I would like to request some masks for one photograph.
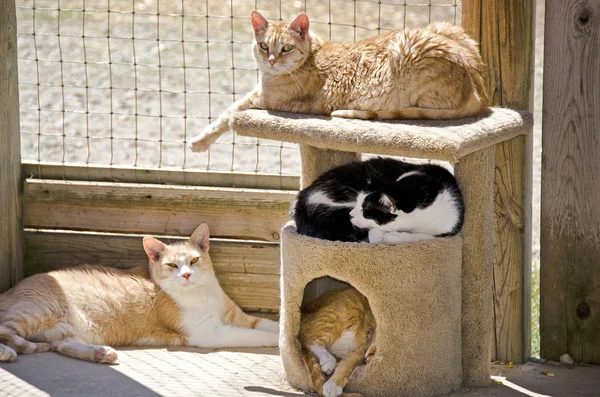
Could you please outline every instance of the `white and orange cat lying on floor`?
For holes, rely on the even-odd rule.
[[[278,346],[279,323],[245,314],[223,291],[215,275],[209,253],[209,230],[206,224],[201,224],[187,242],[167,245],[149,236],[144,238],[143,245],[149,259],[149,267],[123,270],[101,266],[82,266],[31,276],[0,296],[0,362],[13,361],[20,354],[49,351],[55,351],[74,358],[101,363],[115,363],[118,354],[111,346],[147,345],[195,346],[208,348]]]
[[[422,28],[391,31],[353,43],[332,42],[321,39],[309,29],[309,19],[304,13],[290,23],[269,21],[256,11],[251,16],[254,33],[253,49],[259,72],[259,82],[253,90],[234,104],[189,143],[193,151],[205,151],[219,136],[228,131],[231,113],[248,109],[260,109],[329,115],[336,117],[367,119],[450,119],[480,114],[487,110],[488,98],[483,78],[484,68],[476,43],[459,27],[448,24],[435,24]]]

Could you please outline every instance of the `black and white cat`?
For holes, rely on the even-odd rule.
[[[301,191],[292,206],[290,214],[295,221],[298,232],[303,235],[335,241],[362,241],[368,239],[372,243],[394,243],[416,241],[454,235],[461,231],[464,215],[464,205],[461,192],[452,173],[442,166],[431,164],[414,164],[387,158],[374,158],[363,162],[356,162],[335,168],[323,174],[309,186]]]

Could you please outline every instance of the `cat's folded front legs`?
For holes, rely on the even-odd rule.
[[[397,232],[386,232],[382,230],[378,229],[370,229],[368,234],[369,242],[373,244],[392,244],[414,242],[432,239],[436,237],[428,234],[419,233]]]
[[[222,135],[231,129],[229,125],[231,115],[235,112],[257,107],[258,91],[255,89],[249,93],[243,98],[236,102],[223,112],[217,120],[205,127],[201,134],[192,139],[189,144],[190,149],[194,152],[203,152],[208,150],[209,146],[213,143]]]

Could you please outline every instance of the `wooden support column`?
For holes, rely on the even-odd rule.
[[[496,146],[495,198],[494,328],[491,359],[503,361],[524,362],[530,355],[531,297],[531,212],[532,166],[532,136],[520,136]],[[519,110],[532,110],[534,34],[534,0],[464,0],[463,5],[463,25],[469,34],[479,42],[484,63],[487,67],[487,84],[492,106],[501,106]]]
[[[0,293],[11,287],[23,277],[23,237],[20,142],[19,104],[17,57],[16,17],[15,2],[7,0],[0,2]]]
[[[569,353],[576,362],[600,364],[600,207],[598,201],[600,191],[600,0],[577,1],[573,0],[546,0],[545,17],[543,119],[541,193],[541,317],[540,321],[542,358],[557,360],[562,354]]]

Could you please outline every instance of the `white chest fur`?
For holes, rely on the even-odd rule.
[[[355,332],[351,331],[345,331],[338,340],[329,347],[328,351],[338,359],[342,359],[349,355],[349,353],[356,349]]]

